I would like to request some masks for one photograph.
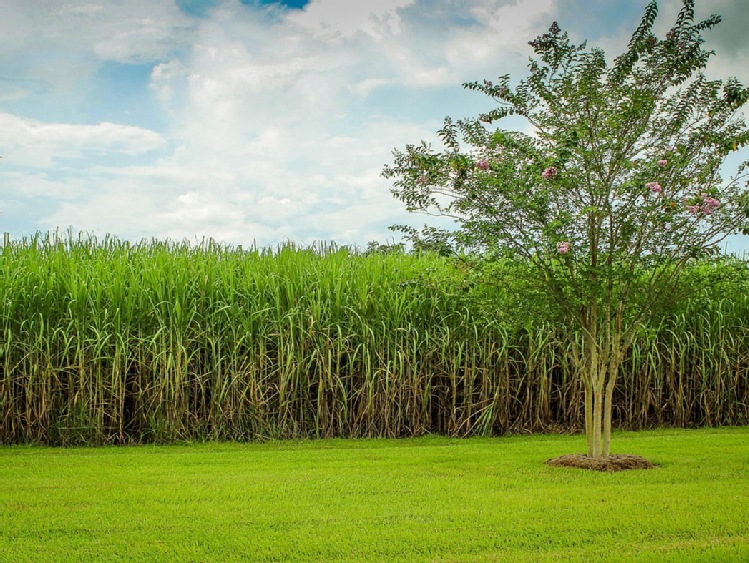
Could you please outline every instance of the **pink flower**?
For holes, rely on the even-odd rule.
[[[665,167],[668,163],[669,162],[665,159],[662,159],[657,162],[657,163],[659,167]]]
[[[722,205],[719,200],[710,196],[706,193],[701,193],[700,196],[703,200],[701,204],[689,205],[686,208],[689,213],[694,214],[701,212],[706,215],[710,215],[718,208]]]
[[[482,159],[476,162],[476,167],[480,169],[485,171],[485,170],[489,169],[489,163],[486,159]]]
[[[557,252],[560,254],[566,254],[570,249],[571,244],[572,243],[564,241],[566,242],[558,242],[557,245]]]
[[[422,175],[418,177],[416,181],[419,185],[426,185],[428,182],[428,176],[424,175]]]
[[[546,168],[542,173],[542,177],[545,179],[550,179],[556,176],[558,172],[557,168],[553,166]]]
[[[703,198],[703,202],[701,208],[701,209],[705,214],[710,215],[716,209],[721,206],[720,201],[705,194],[702,194]]]
[[[662,186],[657,182],[649,182],[645,184],[645,187],[651,191],[651,192],[659,194],[662,192]]]

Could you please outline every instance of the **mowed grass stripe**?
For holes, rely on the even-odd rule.
[[[59,449],[24,447],[0,448],[0,502],[3,524],[0,530],[0,560],[17,561],[243,561],[365,561],[688,560],[740,561],[749,558],[749,428],[682,430],[616,434],[614,453],[637,453],[659,464],[656,470],[602,474],[545,466],[544,459],[585,448],[581,436],[546,436],[458,439],[430,437],[401,440],[331,440],[253,444],[214,444]]]

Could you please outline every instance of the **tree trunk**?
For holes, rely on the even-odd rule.
[[[586,378],[585,385],[585,430],[587,439],[588,451],[587,455],[593,458],[595,449],[594,447],[593,426],[593,393],[592,386]]]
[[[598,385],[595,391],[594,420],[594,458],[602,455],[601,451],[602,437],[603,409],[603,401],[604,395],[602,386]]]
[[[615,372],[609,374],[609,379],[606,386],[604,411],[603,432],[602,455],[606,456],[610,455],[611,428],[612,424],[613,406],[613,393],[615,385],[617,368]]]
[[[611,405],[610,406],[608,387],[604,391],[604,386],[600,384],[591,385],[586,381],[585,398],[585,416],[587,444],[587,455],[590,457],[597,457],[603,455],[608,455],[607,443],[610,439]]]
[[[613,397],[619,369],[626,351],[631,345],[638,325],[634,324],[622,333],[622,310],[617,311],[617,316],[613,319],[608,314],[602,330],[598,325],[597,307],[594,302],[580,318],[582,328],[583,346],[579,348],[577,343],[572,347],[578,371],[582,376],[585,388],[585,427],[589,457],[610,456],[610,447],[613,412]]]
[[[585,395],[585,429],[587,441],[587,456],[592,457],[610,456],[610,447],[613,412],[613,395],[619,369],[624,352],[631,343],[633,331],[623,341],[619,319],[610,326],[611,320],[607,319],[606,330],[599,333],[597,323],[597,309],[593,304],[582,318],[583,335],[582,348],[576,340],[572,347],[572,351],[576,366],[583,380]],[[597,337],[602,336],[602,343]]]
[[[610,447],[613,412],[613,396],[619,368],[621,361],[621,354],[615,353],[609,361],[597,361],[602,356],[595,352],[588,359],[584,378],[585,386],[585,428],[587,440],[587,455],[591,457],[610,456]]]

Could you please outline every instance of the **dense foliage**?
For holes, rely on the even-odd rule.
[[[584,395],[574,376],[564,332],[510,287],[476,283],[477,269],[467,270],[463,260],[398,252],[357,253],[345,248],[283,246],[274,251],[226,247],[208,242],[199,246],[155,242],[135,244],[114,240],[36,237],[3,245],[0,264],[0,442],[48,444],[158,442],[192,439],[246,440],[324,436],[406,436],[433,433],[460,435],[582,429]],[[635,341],[625,361],[614,401],[614,423],[628,428],[741,424],[749,422],[749,273],[745,262],[727,259],[697,262],[686,271],[684,299],[665,306]],[[522,269],[522,262],[493,263],[490,268]]]

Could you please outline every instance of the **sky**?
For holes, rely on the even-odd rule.
[[[390,192],[391,182],[381,176],[384,165],[393,163],[392,151],[423,140],[435,142],[444,117],[473,117],[492,108],[491,100],[460,85],[509,73],[517,81],[525,76],[532,49],[526,44],[556,21],[577,43],[586,39],[613,56],[623,50],[648,0],[200,0],[3,0],[0,4],[0,229],[15,239],[40,231],[71,230],[101,237],[108,233],[123,239],[214,240],[233,245],[274,246],[289,240],[305,245],[322,240],[363,247],[370,241],[397,242],[400,236],[387,229],[392,224],[424,225],[430,218],[408,214]],[[697,18],[719,12],[725,21],[708,34],[707,47],[717,50],[708,70],[712,78],[736,77],[749,84],[749,11],[744,0],[697,0]],[[662,0],[656,30],[663,34],[673,22],[681,0]],[[748,237],[731,239],[729,251],[749,251]],[[726,167],[737,166],[737,156]]]

